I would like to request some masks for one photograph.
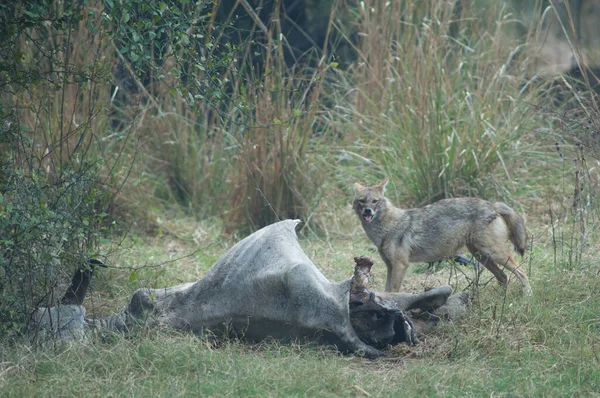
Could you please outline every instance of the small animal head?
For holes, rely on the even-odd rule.
[[[387,179],[379,184],[371,186],[366,186],[356,183],[354,184],[355,196],[353,207],[359,217],[363,221],[370,224],[384,208],[385,210],[386,203],[384,193],[388,181]]]

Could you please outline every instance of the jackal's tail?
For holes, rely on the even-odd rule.
[[[494,202],[493,205],[496,212],[502,216],[508,227],[509,231],[509,238],[518,253],[523,256],[527,246],[527,236],[523,217],[506,204],[501,202]]]

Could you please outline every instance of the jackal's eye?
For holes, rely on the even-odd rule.
[[[365,204],[365,200],[363,199],[361,199],[357,201],[361,204]]]
[[[377,204],[379,200],[374,200],[376,199],[372,200],[372,204]]]

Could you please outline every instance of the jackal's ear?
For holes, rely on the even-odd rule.
[[[365,188],[366,187],[358,183],[356,183],[354,184],[354,188],[355,194],[356,194],[364,190]]]
[[[377,185],[376,186],[383,194],[385,191],[385,189],[389,181],[390,180],[386,179]]]

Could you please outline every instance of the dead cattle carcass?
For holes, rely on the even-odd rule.
[[[396,305],[395,301],[385,301],[366,289],[366,279],[359,276],[371,270],[358,260],[354,277],[340,283],[333,283],[326,279],[299,246],[295,230],[298,220],[285,220],[266,227],[250,235],[235,245],[221,257],[201,280],[165,289],[138,289],[124,312],[104,319],[89,320],[90,325],[115,330],[124,330],[141,322],[153,322],[199,333],[207,330],[230,333],[254,342],[268,338],[283,340],[308,338],[333,343],[341,349],[376,356],[380,354],[378,349],[390,343],[402,341],[412,344],[418,342],[411,322]]]

